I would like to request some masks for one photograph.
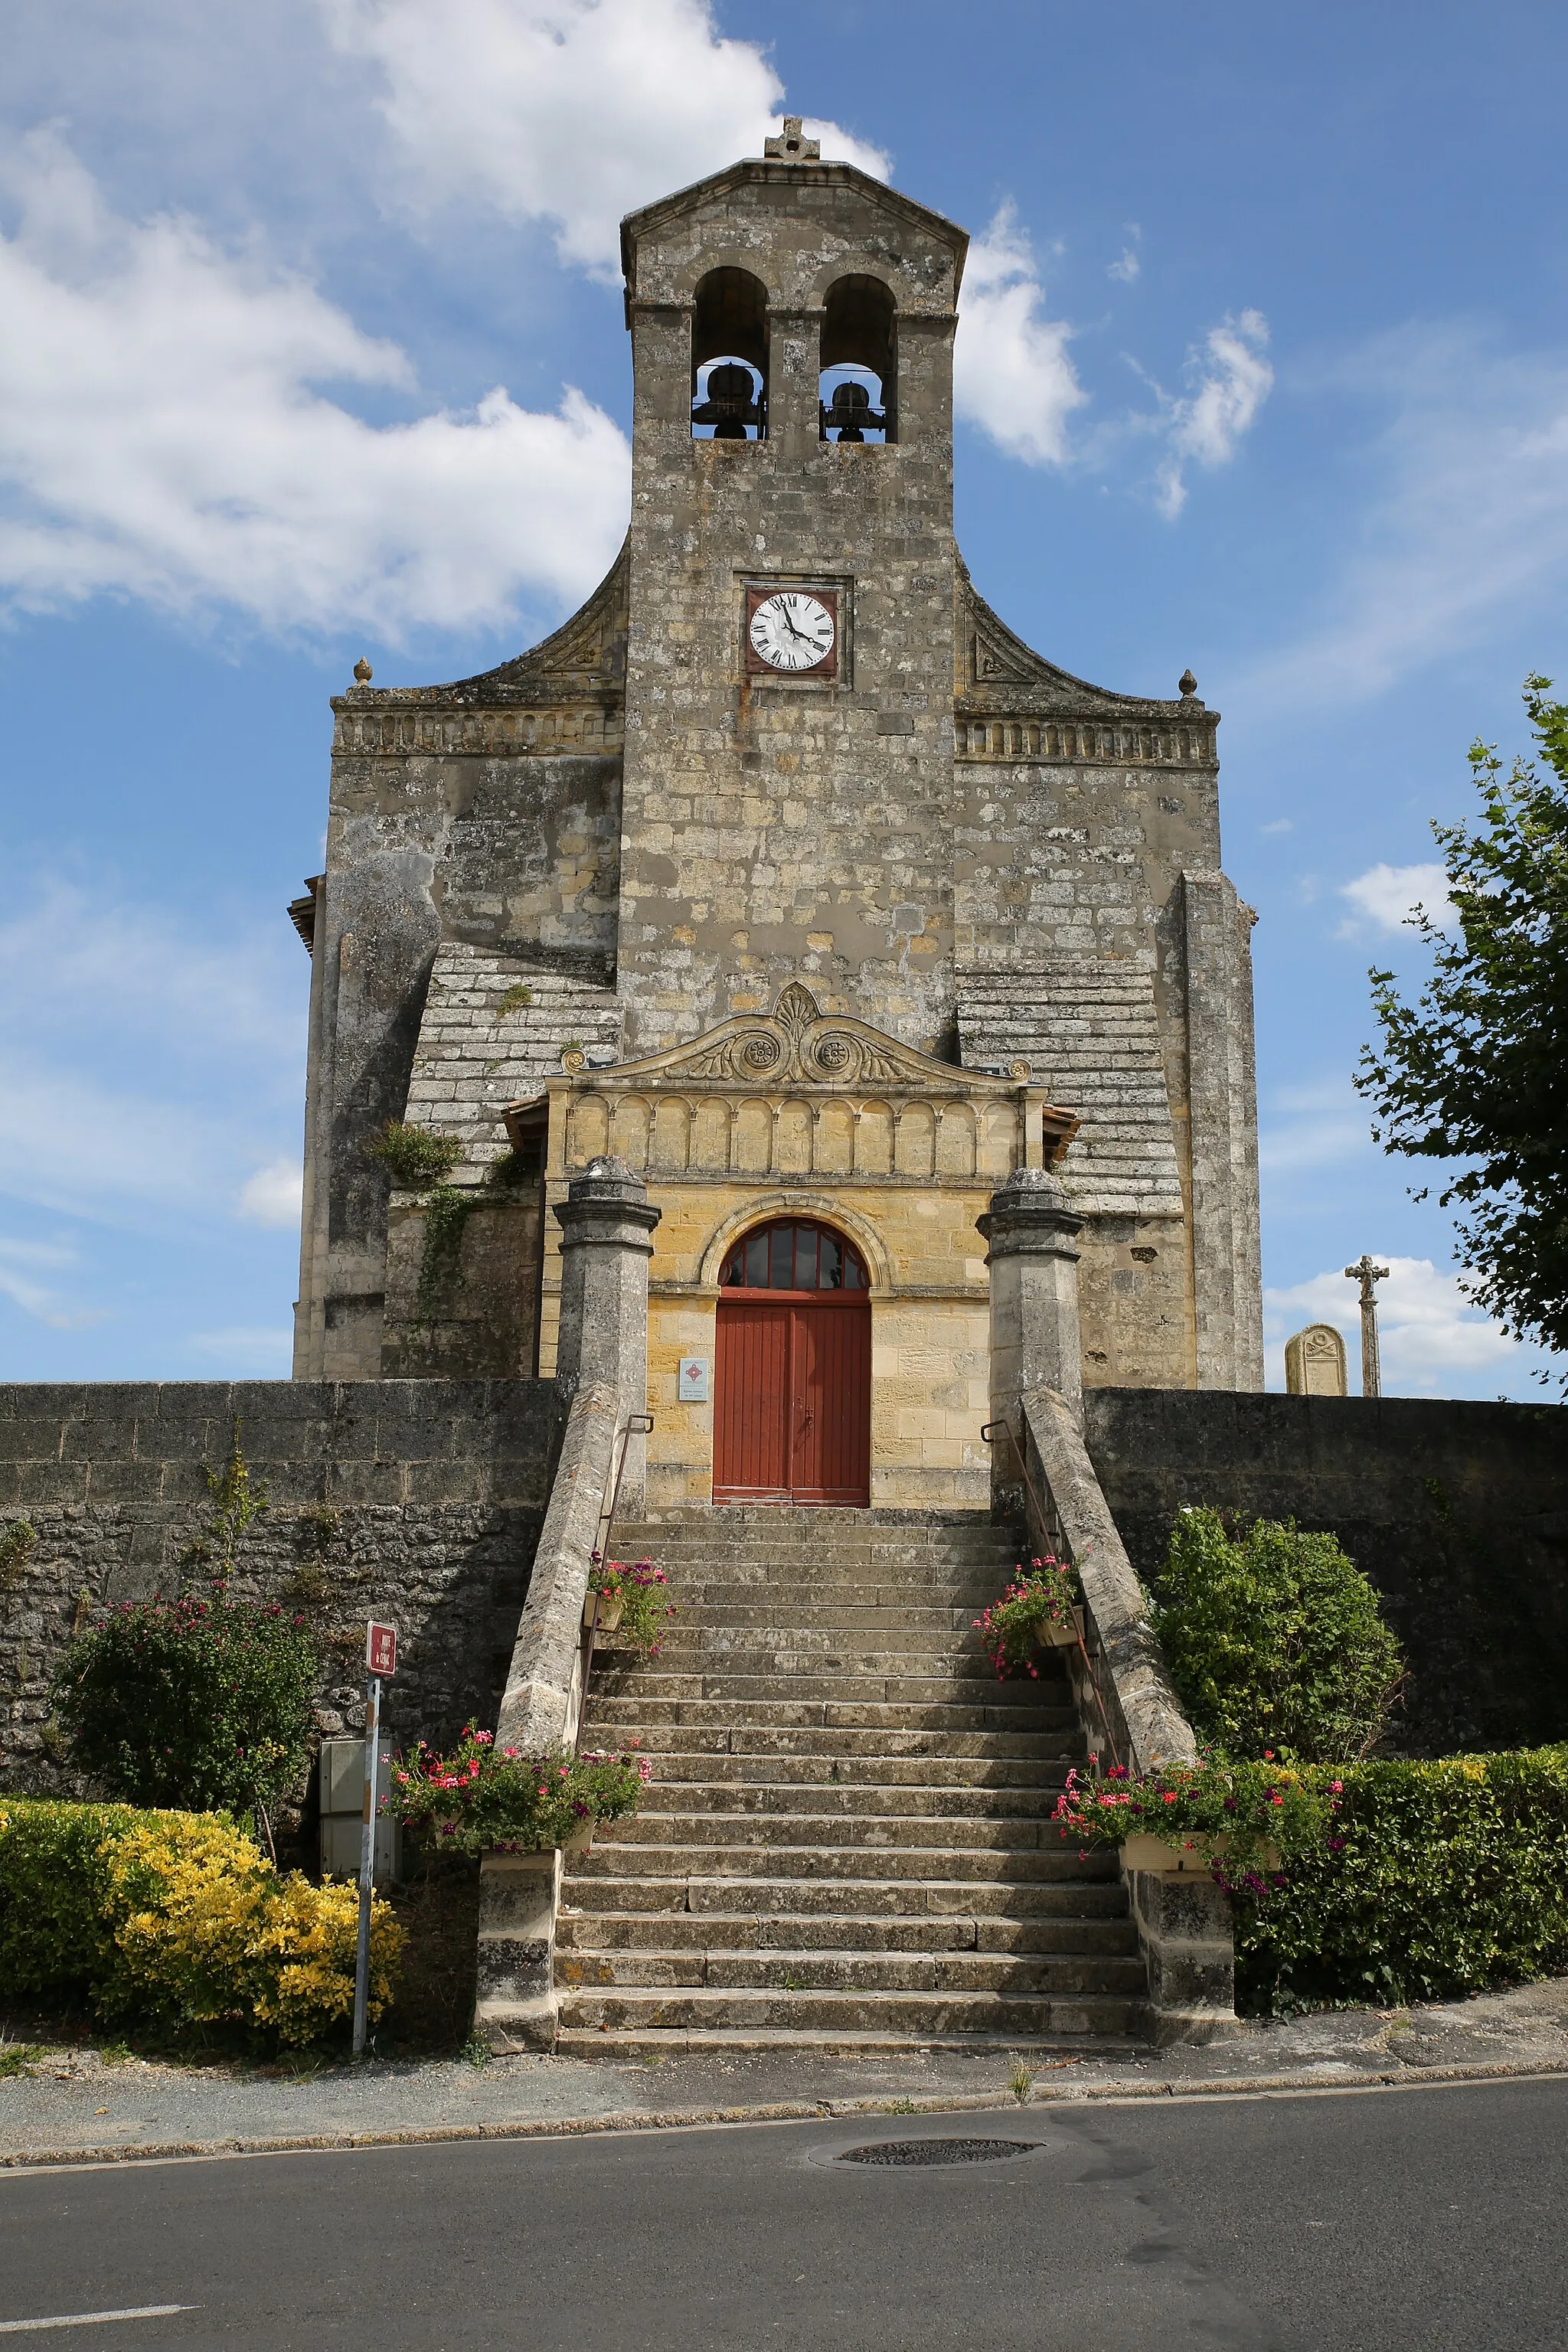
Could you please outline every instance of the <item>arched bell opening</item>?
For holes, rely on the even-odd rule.
[[[889,444],[897,440],[896,308],[891,291],[879,278],[852,275],[837,281],[827,291],[821,338],[819,387],[819,429],[822,439],[843,443]]]
[[[769,343],[767,292],[761,280],[739,268],[721,268],[709,273],[697,287],[693,309],[691,391],[693,437],[754,441],[767,436]]]
[[[849,1239],[821,1221],[793,1218],[769,1221],[736,1239],[721,1266],[716,1336],[713,1501],[865,1506],[869,1501],[871,1332],[870,1294],[865,1260]]]

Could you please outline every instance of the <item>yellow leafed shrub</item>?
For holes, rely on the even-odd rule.
[[[318,1887],[298,1873],[281,1877],[228,1816],[9,1800],[0,1809],[0,2000],[83,2000],[100,2019],[143,2020],[176,2030],[220,2024],[256,2029],[283,2042],[314,2041],[352,2016],[357,1924],[357,1888],[351,1884]],[[386,1905],[378,1899],[373,1908],[370,2015],[374,2021],[391,1998],[404,1937]]]

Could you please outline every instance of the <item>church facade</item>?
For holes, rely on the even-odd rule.
[[[1248,911],[1220,868],[1215,719],[1186,677],[1170,699],[1124,696],[1073,678],[1023,644],[976,592],[953,540],[952,364],[966,236],[952,223],[846,164],[824,163],[790,121],[767,152],[628,217],[622,235],[635,396],[631,527],[614,568],[585,607],[544,643],[489,674],[446,687],[353,689],[337,700],[326,869],[291,911],[313,952],[297,1378],[550,1375],[561,1290],[556,1207],[574,1174],[610,1153],[641,1175],[658,1214],[649,1267],[647,1494],[650,1504],[772,1497],[945,1508],[987,1505],[987,1265],[976,1218],[1014,1168],[1055,1167],[1077,1214],[1085,1385],[1260,1389],[1262,1351]],[[447,1181],[404,1181],[367,1150],[390,1119],[452,1139],[461,1155]]]

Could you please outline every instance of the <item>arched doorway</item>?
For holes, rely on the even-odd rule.
[[[716,1343],[714,1502],[771,1501],[865,1506],[869,1500],[870,1376],[870,1301],[865,1264],[852,1244],[831,1228],[810,1220],[791,1218],[760,1226],[735,1242],[721,1267]]]

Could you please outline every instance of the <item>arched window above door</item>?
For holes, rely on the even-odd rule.
[[[853,1244],[830,1228],[809,1220],[777,1221],[754,1230],[737,1241],[727,1255],[720,1276],[721,1288],[774,1291],[868,1290],[865,1264]]]

